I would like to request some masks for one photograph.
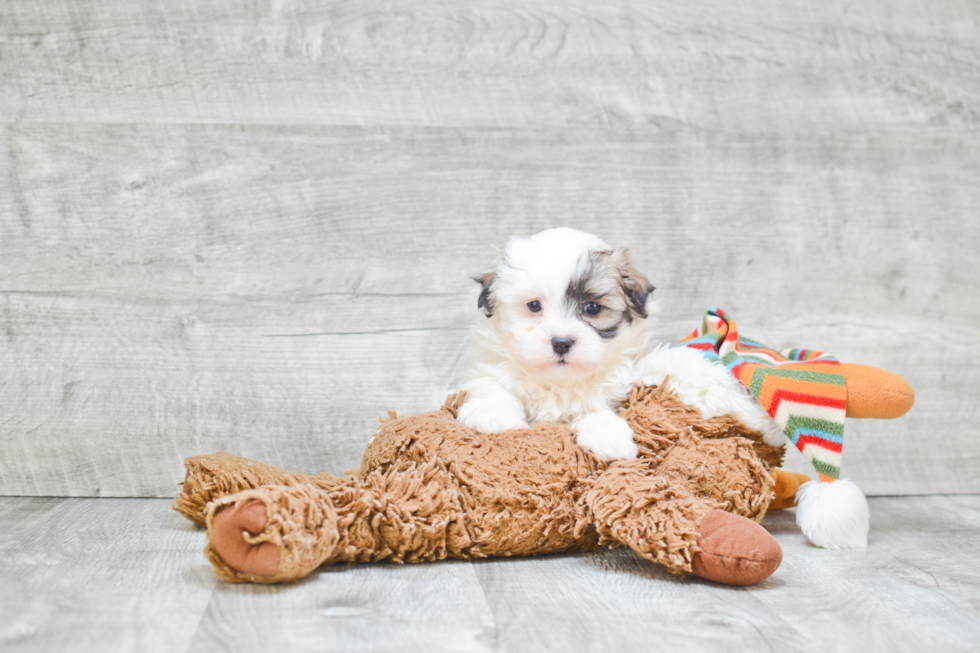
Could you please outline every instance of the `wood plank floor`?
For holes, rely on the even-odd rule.
[[[205,534],[157,499],[0,498],[0,647],[5,653],[55,651],[335,651],[610,651],[614,650],[757,651],[976,651],[980,644],[980,495],[871,498],[873,527],[866,551],[828,551],[809,546],[796,528],[791,511],[769,515],[764,522],[784,546],[784,563],[773,577],[758,587],[741,589],[675,578],[624,550],[575,555],[399,566],[382,564],[324,568],[299,584],[273,587],[227,584],[216,579],[202,553]]]

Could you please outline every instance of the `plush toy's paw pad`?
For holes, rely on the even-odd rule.
[[[252,543],[246,540],[246,534],[253,536],[262,533],[268,522],[267,506],[259,499],[247,499],[221,509],[214,517],[210,536],[213,547],[224,562],[230,567],[242,573],[268,577],[276,576],[279,564],[279,548],[270,542]]]
[[[697,544],[700,550],[692,559],[692,572],[697,576],[720,583],[740,586],[756,584],[769,577],[780,565],[782,558],[781,547],[772,535],[757,523],[745,517],[714,509],[704,517],[699,527]]]
[[[576,440],[579,446],[589,450],[598,458],[606,462],[614,460],[632,460],[637,458],[638,448],[633,438],[634,434],[628,423],[616,414],[610,411],[589,414],[575,422],[572,426],[576,431]]]

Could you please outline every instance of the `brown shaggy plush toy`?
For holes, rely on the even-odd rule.
[[[783,451],[765,444],[760,435],[729,415],[707,419],[662,388],[635,388],[620,410],[636,434],[639,459],[604,464],[575,443],[574,431],[568,426],[539,422],[526,429],[488,435],[465,427],[454,419],[462,398],[451,396],[440,411],[403,418],[389,413],[366,450],[361,468],[344,476],[293,474],[226,453],[188,458],[183,490],[173,507],[184,515],[208,526],[207,555],[219,576],[229,581],[271,583],[298,580],[323,564],[383,561],[406,562],[543,554],[624,545],[674,573],[691,574],[730,585],[754,584],[768,577],[781,563],[781,546],[758,523],[782,485],[784,498],[791,497],[799,480],[785,473],[776,483],[770,470],[781,462]]]
[[[808,477],[773,470],[781,461],[783,449],[764,444],[763,437],[730,415],[707,419],[662,387],[635,387],[619,411],[634,432],[639,458],[605,464],[577,444],[571,427],[544,422],[498,434],[481,433],[463,426],[455,419],[464,397],[451,396],[439,412],[399,418],[391,411],[368,446],[360,469],[343,476],[295,474],[225,453],[188,458],[184,487],[173,508],[208,527],[207,555],[219,576],[230,581],[272,583],[300,579],[324,563],[382,561],[407,562],[541,554],[624,545],[675,573],[690,574],[732,585],[751,585],[768,577],[781,563],[781,550],[775,539],[757,523],[768,509],[793,505],[798,486]],[[915,400],[911,386],[901,377],[872,367],[843,364],[847,416],[893,418],[904,414]],[[803,501],[811,502],[809,484]]]

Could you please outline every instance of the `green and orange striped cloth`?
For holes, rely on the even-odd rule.
[[[840,477],[846,403],[845,377],[840,363],[830,355],[806,349],[773,350],[739,335],[735,321],[720,309],[711,307],[705,314],[701,326],[675,346],[695,348],[708,358],[721,363],[755,396],[787,437],[813,464],[823,481],[834,481]]]

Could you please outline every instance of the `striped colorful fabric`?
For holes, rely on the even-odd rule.
[[[845,378],[840,363],[830,355],[807,349],[773,350],[755,341],[739,336],[735,321],[719,308],[711,308],[706,312],[701,326],[677,345],[696,349],[708,358],[724,364],[733,375],[750,390],[789,439],[813,463],[823,481],[832,481],[840,478],[840,473],[846,406]]]

